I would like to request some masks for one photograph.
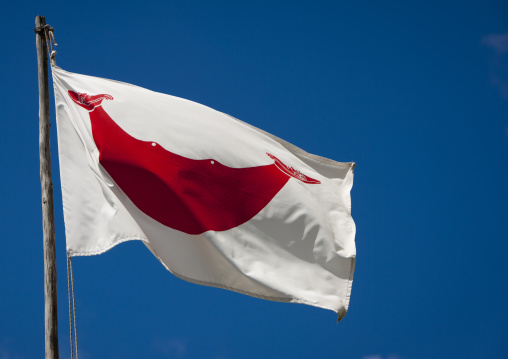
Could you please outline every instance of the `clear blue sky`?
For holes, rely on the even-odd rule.
[[[186,283],[167,272],[140,242],[125,243],[100,256],[74,259],[80,358],[173,358],[177,359],[294,358],[399,359],[447,358],[506,358],[508,354],[507,257],[508,147],[508,3],[504,1],[408,1],[252,2],[171,1],[45,2],[29,0],[3,2],[0,67],[2,126],[0,141],[3,168],[1,177],[2,249],[0,253],[0,359],[23,359],[44,356],[43,265],[38,144],[38,98],[34,19],[40,13],[56,30],[58,65],[69,71],[115,79],[202,103],[280,136],[310,152],[340,161],[357,162],[352,198],[353,216],[357,225],[357,264],[349,313],[338,325],[333,312],[302,305],[270,302],[223,290]],[[57,155],[56,126],[52,127],[52,146],[57,244],[60,346],[62,359],[69,356],[69,343],[64,231]],[[54,125],[54,107],[51,93],[51,120]]]

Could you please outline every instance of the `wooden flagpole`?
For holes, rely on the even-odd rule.
[[[57,300],[56,261],[53,192],[51,172],[50,142],[49,100],[48,77],[48,61],[46,35],[46,24],[45,17],[41,16],[36,16],[35,21],[36,42],[38,65],[39,109],[39,140],[40,162],[40,175],[42,198],[44,265],[45,322],[45,359],[59,359],[58,339]]]

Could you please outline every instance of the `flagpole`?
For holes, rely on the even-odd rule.
[[[40,163],[40,175],[42,199],[43,234],[44,260],[44,284],[45,306],[45,359],[59,359],[58,338],[57,307],[56,257],[55,244],[54,209],[53,200],[53,189],[51,173],[50,142],[49,101],[48,76],[48,62],[46,36],[46,24],[45,17],[41,16],[36,16],[35,23],[36,42],[38,65],[39,109],[39,141]]]

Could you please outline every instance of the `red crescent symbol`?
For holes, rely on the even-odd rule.
[[[213,159],[196,160],[187,158],[166,150],[157,143],[139,140],[131,136],[115,123],[100,105],[103,100],[113,100],[112,96],[103,94],[94,96],[68,91],[69,95],[74,102],[89,111],[94,141],[99,151],[99,162],[122,190],[139,209],[147,215],[166,226],[190,234],[196,235],[210,230],[223,231],[236,227],[248,221],[263,209],[292,177],[309,184],[321,183],[284,164],[275,156],[268,154],[276,162],[269,165],[245,168],[230,168]]]

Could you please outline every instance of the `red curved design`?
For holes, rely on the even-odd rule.
[[[269,165],[246,168],[232,168],[224,165],[213,159],[197,160],[187,158],[166,150],[157,143],[138,140],[127,133],[114,122],[101,106],[102,100],[113,100],[112,96],[104,94],[92,96],[69,91],[69,95],[75,103],[89,111],[93,137],[100,154],[99,162],[123,191],[140,210],[157,221],[171,228],[190,234],[200,234],[209,230],[224,231],[239,226],[252,218],[263,209],[292,177],[306,183],[315,184],[321,183],[285,165],[273,155],[267,154],[276,162]]]

